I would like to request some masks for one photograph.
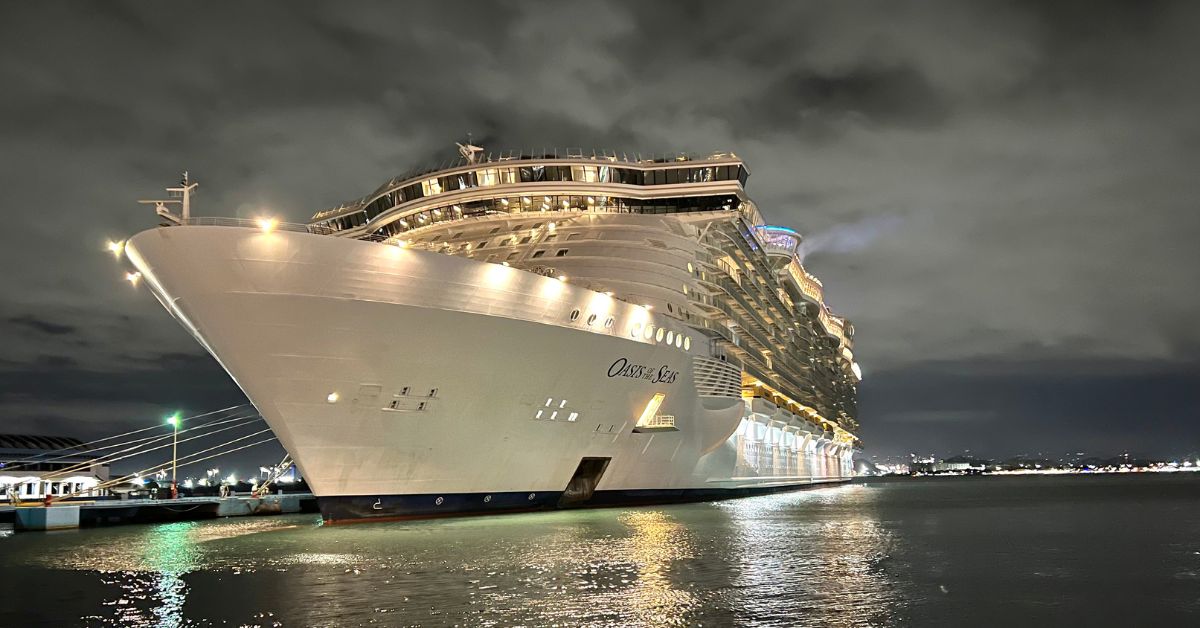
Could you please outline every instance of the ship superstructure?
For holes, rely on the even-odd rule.
[[[750,172],[734,153],[650,158],[605,152],[486,153],[468,142],[458,162],[392,179],[364,198],[315,214],[308,225],[176,217],[158,207],[173,226],[141,233],[129,242],[128,254],[164,305],[221,362],[263,414],[318,494],[326,519],[417,516],[737,496],[850,479],[857,431],[855,396],[860,373],[853,354],[853,326],[825,306],[822,286],[796,255],[802,236],[789,228],[767,225],[744,189]]]

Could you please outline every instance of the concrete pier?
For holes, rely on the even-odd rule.
[[[61,506],[17,508],[15,513],[14,526],[16,530],[25,531],[41,531],[71,529],[78,528],[80,520],[80,507],[75,505],[65,505]]]
[[[24,531],[73,529],[78,527],[189,520],[236,516],[259,516],[317,511],[315,496],[309,493],[297,494],[269,495],[262,497],[238,496],[225,498],[215,497],[189,497],[170,499],[109,500],[60,504],[49,506],[0,506],[0,521],[12,521],[15,530]]]

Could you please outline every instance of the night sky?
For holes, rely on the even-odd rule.
[[[1200,207],[1200,2],[986,2],[628,2],[475,3],[5,3],[0,10],[0,263],[0,432],[100,436],[153,423],[169,410],[205,411],[245,401],[227,376],[142,288],[132,289],[104,244],[157,224],[138,198],[155,198],[187,168],[201,184],[196,214],[251,217],[267,213],[302,222],[313,212],[368,193],[394,174],[456,156],[453,143],[469,133],[486,149],[561,147],[604,148],[645,153],[735,151],[751,168],[748,190],[769,220],[806,233],[806,266],[824,280],[830,305],[854,321],[865,380],[860,387],[862,436],[871,455],[970,451],[996,457],[1039,451],[1131,452],[1167,456],[1200,450]]]

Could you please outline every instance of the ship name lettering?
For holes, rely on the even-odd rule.
[[[651,383],[674,383],[679,372],[672,369],[667,364],[657,369],[650,366],[631,363],[627,358],[621,357],[612,363],[607,372],[608,378],[619,377],[644,380]]]

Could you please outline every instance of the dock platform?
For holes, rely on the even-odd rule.
[[[0,506],[0,522],[11,522],[17,531],[74,529],[79,527],[190,520],[237,516],[256,516],[308,512],[317,512],[316,498],[311,493],[272,494],[261,497],[240,496],[226,497],[183,497],[175,499],[138,499],[59,502],[49,507],[40,505]]]

